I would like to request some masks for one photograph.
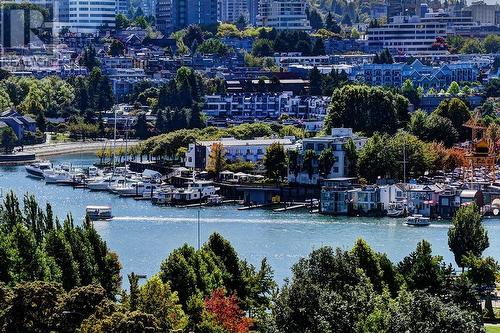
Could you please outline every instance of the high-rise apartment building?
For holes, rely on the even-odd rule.
[[[105,27],[113,28],[115,25],[115,18],[117,11],[117,0],[62,0],[60,3],[60,10],[64,9],[61,13],[62,15],[59,20],[61,27],[68,27],[70,31],[81,33],[96,33],[100,28]],[[67,21],[65,15],[67,9],[68,16]]]
[[[487,4],[483,1],[477,1],[473,3],[463,11],[469,12],[474,22],[476,22],[482,25],[492,25],[499,24],[499,22],[496,22],[496,13],[500,10],[500,6],[497,4],[493,4],[491,5]]]
[[[259,0],[259,7],[257,19],[257,25],[262,26],[271,27],[280,30],[310,30],[311,28],[310,24],[305,12],[306,6],[306,0]]]
[[[240,16],[243,16],[248,22],[249,18],[249,0],[220,0],[219,5],[219,19],[224,22],[236,22]]]
[[[157,25],[160,31],[165,34],[169,34],[174,31],[184,28],[192,24],[203,25],[211,25],[217,23],[217,0],[156,0],[156,13]]]

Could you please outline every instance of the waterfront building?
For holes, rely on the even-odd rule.
[[[419,214],[425,217],[435,217],[437,210],[437,205],[439,198],[439,194],[443,189],[442,187],[436,184],[430,185],[407,184],[406,189],[407,206],[410,214]]]
[[[319,210],[321,214],[342,215],[347,215],[351,212],[350,207],[352,202],[352,198],[354,190],[354,182],[357,178],[349,177],[338,177],[334,178],[330,178],[322,180],[322,187],[320,197],[320,206]]]
[[[298,164],[302,165],[304,155],[307,150],[311,150],[315,153],[315,157],[312,163],[313,167],[313,174],[310,176],[307,170],[299,170],[297,173],[289,169],[288,178],[289,183],[308,184],[319,184],[321,177],[319,170],[319,165],[318,158],[322,151],[329,148],[332,148],[335,161],[329,173],[323,178],[333,178],[344,177],[349,174],[349,163],[346,152],[345,145],[349,140],[352,140],[357,150],[361,149],[367,141],[367,138],[359,136],[353,133],[352,128],[333,128],[330,135],[318,137],[306,138],[302,139],[302,146],[299,153],[299,159]]]
[[[439,67],[426,65],[422,64],[419,60],[415,60],[411,65],[404,63],[382,64],[363,64],[353,69],[351,73],[351,79],[357,81],[366,83],[370,85],[377,85],[399,87],[408,79],[412,81],[415,86],[419,86],[427,90],[428,88],[441,89],[446,89],[453,81],[460,82],[474,82],[478,80],[479,70],[476,64],[472,63],[459,62],[446,64]]]
[[[311,28],[309,21],[307,18],[305,11],[307,5],[305,0],[259,0],[258,14],[256,20],[257,25],[267,27],[274,28],[278,30],[310,30]]]
[[[268,147],[274,143],[282,144],[285,150],[296,148],[295,147],[295,137],[286,137],[282,139],[263,139],[265,138],[246,140],[239,140],[231,137],[213,141],[200,141],[196,143],[189,144],[188,150],[186,154],[185,166],[189,168],[202,169],[206,169],[208,163],[211,150],[214,144],[222,144],[225,152],[224,158],[228,161],[232,162],[243,161],[258,163],[262,162]]]
[[[156,5],[156,15],[158,28],[163,34],[168,35],[172,32],[182,29],[192,24],[203,25],[211,25],[217,23],[218,5],[218,0],[157,0]]]
[[[296,96],[290,91],[281,93],[240,93],[224,95],[206,95],[203,111],[207,116],[217,118],[246,119],[277,119],[284,114],[299,119],[318,118],[323,119],[326,115],[327,108],[330,101],[330,97]]]

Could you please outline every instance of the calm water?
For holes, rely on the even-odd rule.
[[[218,231],[231,242],[241,256],[257,266],[263,257],[267,257],[275,272],[276,279],[281,282],[285,278],[290,276],[290,266],[313,249],[326,245],[350,249],[357,238],[364,238],[375,250],[386,252],[392,260],[400,260],[415,248],[418,241],[425,239],[431,242],[435,253],[443,256],[447,262],[453,262],[453,257],[447,246],[447,231],[450,223],[444,222],[434,223],[428,228],[413,228],[405,226],[402,220],[396,219],[352,218],[323,216],[300,212],[276,213],[264,210],[237,211],[237,206],[201,208],[201,233],[202,243],[213,232]],[[50,202],[56,214],[62,218],[70,211],[77,222],[83,219],[86,205],[99,204],[111,205],[116,218],[109,222],[96,222],[95,227],[113,250],[117,252],[123,265],[122,272],[124,276],[132,271],[150,276],[158,271],[161,263],[172,250],[186,243],[197,246],[197,208],[178,208],[153,206],[150,202],[117,197],[108,193],[96,193],[85,190],[46,184],[42,181],[27,177],[23,167],[0,167],[0,188],[4,191],[12,189],[20,195],[29,192],[34,193],[41,203]],[[490,248],[485,252],[500,261],[500,220],[485,220],[490,238]],[[76,155],[51,159],[54,163],[69,162],[75,165],[89,165],[95,161],[94,155]]]

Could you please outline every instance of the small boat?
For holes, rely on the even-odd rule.
[[[50,169],[44,172],[44,177],[46,184],[55,184],[59,182],[60,181],[65,181],[71,179],[71,174],[67,171],[60,169],[59,170],[55,169],[54,170]]]
[[[217,206],[222,204],[222,200],[223,201],[221,196],[216,194],[215,194],[208,196],[206,199],[207,206]]]
[[[48,161],[41,161],[43,162],[38,162],[30,164],[25,166],[25,169],[29,176],[33,176],[34,177],[43,179],[44,177],[44,172],[48,171],[52,169],[52,164]]]
[[[387,211],[387,216],[395,218],[404,217],[405,213],[405,208],[402,202],[392,202],[389,204],[389,208]]]
[[[173,196],[173,201],[181,203],[190,203],[202,200],[212,195],[216,194],[219,188],[215,187],[211,181],[201,181],[197,180],[188,184],[188,188],[181,188],[174,191]]]
[[[415,214],[413,215],[408,217],[406,223],[407,225],[412,226],[429,226],[430,224],[430,218],[426,217],[422,217],[424,216],[419,214]]]
[[[173,198],[173,194],[176,189],[172,186],[162,186],[161,189],[154,191],[153,192],[151,199],[153,204],[158,205],[166,205],[171,203]]]
[[[130,182],[130,181],[121,185],[112,187],[112,192],[124,197],[142,197],[145,192],[151,193],[160,188],[160,184],[155,184],[140,182]]]
[[[86,213],[92,221],[99,220],[108,220],[112,219],[112,210],[110,206],[87,206],[86,209]]]

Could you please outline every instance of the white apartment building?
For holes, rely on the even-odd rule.
[[[305,13],[306,5],[306,0],[259,0],[258,13],[256,20],[258,26],[272,27],[278,30],[309,30],[312,29]]]
[[[353,133],[352,128],[333,128],[331,134],[332,135],[318,137],[306,138],[302,139],[302,148],[299,153],[300,154],[299,163],[299,171],[289,170],[288,177],[288,181],[292,183],[307,184],[318,184],[321,177],[319,170],[319,165],[318,158],[322,151],[332,147],[335,162],[326,178],[344,177],[347,176],[349,162],[347,158],[347,154],[345,149],[345,145],[351,138],[357,151],[365,145],[367,141],[367,137],[361,137]],[[313,166],[314,170],[312,176],[310,177],[307,170],[304,170],[301,166],[304,155],[307,150],[313,150],[316,156],[313,162]]]
[[[222,144],[225,152],[225,159],[231,162],[242,161],[246,161],[255,163],[263,161],[266,151],[271,144],[276,143],[282,144],[285,150],[295,148],[295,137],[286,137],[282,139],[275,138],[269,139],[261,138],[246,140],[241,140],[232,137],[228,138],[224,138],[216,141],[201,141],[194,144],[189,144],[188,151],[186,154],[185,166],[189,168],[205,169],[208,163],[211,150],[214,144]]]
[[[219,0],[219,20],[225,22],[236,22],[240,16],[243,16],[248,22],[250,18],[249,15],[249,4],[250,4],[248,0]]]
[[[72,32],[83,33],[95,33],[102,27],[107,27],[111,28],[115,26],[115,18],[118,5],[117,0],[69,0],[69,22],[61,22],[61,26],[67,26]]]
[[[435,42],[437,37],[446,37],[447,33],[447,23],[436,20],[427,19],[423,20],[417,16],[412,17],[398,16],[392,18],[392,22],[380,27],[368,29],[367,38],[370,46],[382,49],[388,49],[394,54],[405,55],[424,55],[431,54],[446,53],[446,50],[434,50],[431,45]]]

